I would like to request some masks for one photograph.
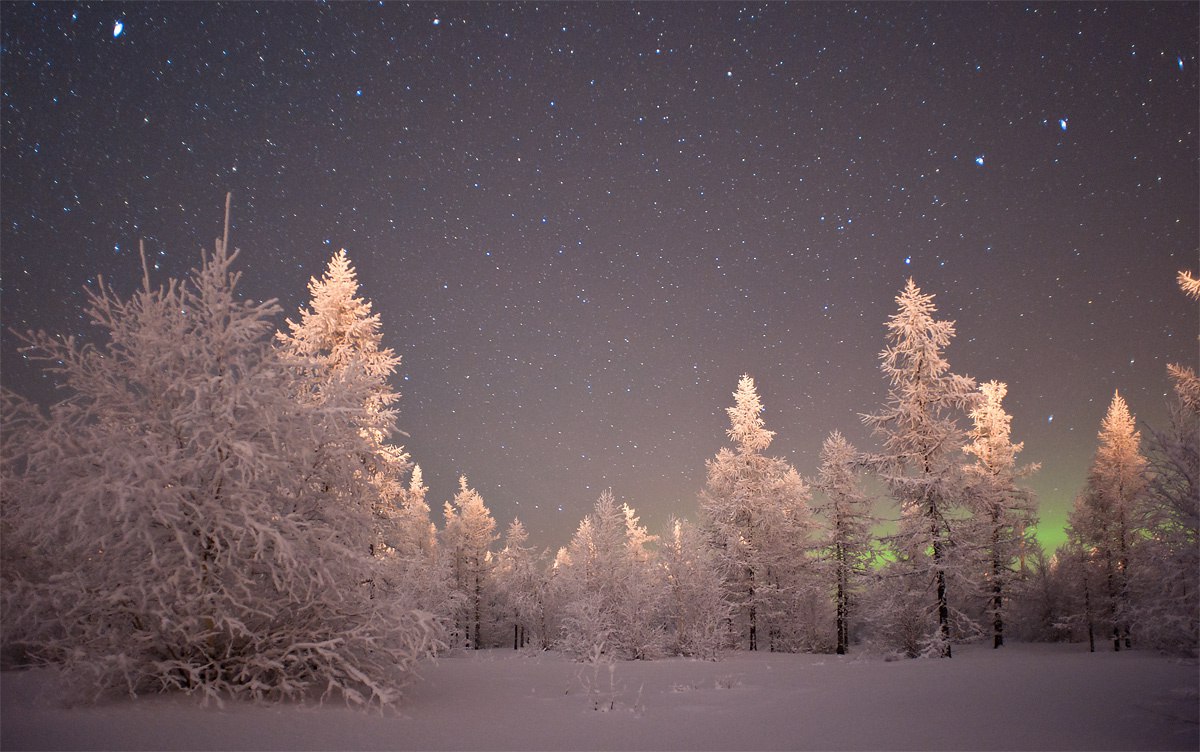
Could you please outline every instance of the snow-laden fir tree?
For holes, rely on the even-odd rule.
[[[822,546],[833,584],[836,613],[836,654],[846,654],[850,640],[849,626],[856,593],[860,590],[873,558],[871,529],[874,523],[870,498],[862,491],[856,468],[860,461],[858,450],[837,431],[833,431],[821,447],[819,475],[813,487],[824,496],[824,502],[816,506],[816,511],[824,517],[827,528]]]
[[[726,431],[734,446],[723,448],[707,464],[706,486],[700,496],[704,526],[720,565],[728,599],[734,608],[735,639],[749,650],[757,650],[763,642],[770,650],[791,649],[801,643],[811,642],[813,625],[798,623],[797,613],[801,604],[807,605],[819,587],[812,556],[814,526],[809,507],[810,490],[795,469],[784,460],[764,455],[775,434],[764,427],[763,408],[752,378],[745,374],[739,381],[733,406],[726,409],[732,426]]]
[[[461,603],[458,615],[458,630],[461,645],[476,649],[483,647],[482,627],[485,620],[484,608],[494,562],[491,546],[498,540],[495,521],[479,492],[469,486],[466,475],[459,478],[459,490],[452,501],[444,504],[445,527],[443,533],[443,547],[450,563],[453,585]]]
[[[388,442],[396,420],[393,406],[399,397],[389,382],[401,360],[392,350],[382,346],[383,333],[380,316],[372,311],[372,304],[360,296],[357,275],[344,248],[331,258],[322,277],[309,279],[309,307],[299,309],[299,320],[287,319],[287,332],[277,332],[276,338],[285,352],[294,357],[309,378],[304,385],[304,398],[320,403],[337,397],[348,378],[361,379],[370,385],[365,398],[359,428],[372,450],[362,457],[364,471],[379,491],[375,511],[379,518],[376,535],[371,543],[372,550],[381,548],[387,519],[393,517],[403,495],[402,476],[411,465],[404,449]]]
[[[1145,533],[1135,537],[1131,586],[1134,603],[1135,626],[1141,643],[1163,649],[1194,655],[1200,650],[1200,582],[1195,575],[1200,569],[1200,380],[1192,368],[1169,364],[1168,371],[1178,398],[1171,408],[1168,425],[1162,430],[1151,429],[1147,441],[1148,481],[1141,519]],[[1188,273],[1180,272],[1178,281],[1184,293],[1193,300],[1200,300],[1200,283]]]
[[[669,593],[667,609],[673,653],[715,661],[729,638],[728,631],[732,608],[725,595],[719,564],[715,551],[708,543],[702,530],[686,520],[673,518],[668,523],[669,534],[659,556],[666,573]]]
[[[1144,494],[1140,518],[1142,533],[1134,537],[1130,581],[1134,625],[1141,644],[1194,656],[1200,648],[1200,581],[1195,574],[1200,571],[1200,409],[1191,407],[1181,398],[1172,411],[1166,429],[1151,430],[1147,441],[1148,485]]]
[[[1124,400],[1117,391],[1102,422],[1099,438],[1100,442],[1093,459],[1085,488],[1070,516],[1069,525],[1072,533],[1078,537],[1083,550],[1087,552],[1103,589],[1103,614],[1111,629],[1114,651],[1131,645],[1130,629],[1131,609],[1129,586],[1130,551],[1138,532],[1138,508],[1146,483],[1146,460],[1140,449],[1141,435]]]
[[[961,463],[963,436],[957,418],[977,403],[974,379],[952,373],[943,352],[955,335],[954,322],[935,319],[934,295],[923,294],[910,278],[896,301],[899,309],[887,321],[887,345],[881,355],[881,369],[889,381],[888,395],[882,410],[863,419],[883,441],[883,452],[869,463],[885,483],[901,509],[899,531],[891,538],[899,566],[891,568],[900,575],[895,582],[903,587],[922,590],[932,586],[934,590],[929,604],[936,617],[936,625],[926,639],[929,651],[950,658],[951,618],[948,577],[955,537],[954,520],[963,508],[965,490]]]
[[[458,612],[462,598],[453,588],[450,578],[449,565],[439,545],[436,527],[431,520],[431,512],[426,496],[428,489],[424,484],[422,471],[419,465],[414,464],[408,485],[401,496],[399,505],[389,504],[377,509],[383,526],[380,546],[376,546],[375,553],[386,561],[384,582],[391,597],[411,600],[416,607],[434,614],[439,624],[450,624]]]
[[[542,636],[545,630],[545,592],[547,585],[542,568],[543,561],[534,548],[528,545],[528,533],[519,519],[514,518],[507,529],[504,539],[504,546],[496,558],[497,562],[493,575],[498,593],[499,608],[497,616],[502,626],[511,626],[514,650],[522,648],[535,638],[540,646],[545,642]]]
[[[1024,576],[1025,559],[1033,544],[1032,535],[1035,524],[1035,499],[1031,491],[1018,485],[1017,480],[1036,471],[1038,465],[1016,466],[1016,457],[1023,448],[1023,442],[1011,442],[1011,417],[1002,406],[1008,385],[990,380],[978,387],[982,398],[970,414],[973,424],[964,451],[976,459],[967,469],[971,492],[969,497],[973,515],[966,538],[973,544],[986,572],[987,610],[991,622],[994,648],[1003,646],[1007,599],[1011,598],[1014,585]]]
[[[657,537],[649,535],[633,509],[626,504],[618,505],[610,489],[599,496],[592,512],[582,520],[570,543],[557,557],[553,581],[561,611],[561,634],[558,647],[579,657],[594,660],[601,656],[629,659],[644,659],[659,656],[665,649],[665,582],[648,547]]]
[[[402,681],[431,646],[428,618],[389,599],[370,599],[358,583],[380,566],[368,553],[375,489],[363,478],[361,460],[377,450],[360,429],[366,424],[390,430],[390,420],[367,409],[374,381],[352,374],[322,401],[296,399],[305,376],[270,343],[276,304],[247,301],[238,293],[226,236],[188,277],[154,288],[145,272],[142,289],[124,299],[102,282],[88,294],[88,317],[106,336],[99,346],[41,334],[29,336],[29,352],[62,377],[68,396],[43,416],[24,410],[18,455],[6,449],[5,460],[20,465],[21,484],[4,486],[5,551],[24,551],[23,562],[2,568],[5,653],[23,653],[28,661],[59,663],[72,688],[83,695],[118,689],[131,693],[182,690],[211,697],[292,698],[338,693],[354,704],[396,702]]]

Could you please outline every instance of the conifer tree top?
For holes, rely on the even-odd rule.
[[[1140,432],[1136,428],[1136,422],[1125,401],[1120,395],[1118,391],[1114,391],[1114,397],[1102,422],[1098,436],[1101,444],[1097,452],[1097,460],[1101,462],[1119,462],[1123,458],[1140,458]],[[1143,460],[1138,464],[1145,464]]]
[[[776,432],[766,429],[762,416],[763,406],[756,390],[753,378],[744,374],[739,380],[737,389],[733,394],[735,401],[734,406],[726,409],[732,423],[726,434],[736,443],[740,451],[744,453],[761,452],[769,446]]]

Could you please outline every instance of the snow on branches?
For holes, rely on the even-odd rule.
[[[189,277],[152,288],[147,274],[142,289],[124,299],[103,283],[88,293],[88,317],[108,338],[98,347],[39,333],[27,336],[28,352],[62,375],[69,396],[43,416],[24,409],[21,431],[6,437],[6,475],[18,466],[21,483],[5,488],[4,638],[6,655],[22,654],[29,661],[58,663],[78,694],[183,690],[219,700],[228,696],[267,699],[339,695],[352,705],[392,705],[416,662],[434,647],[430,616],[393,599],[371,599],[363,584],[379,567],[369,554],[375,493],[360,467],[380,450],[361,429],[365,425],[391,430],[390,413],[372,413],[379,382],[364,378],[346,378],[319,400],[298,399],[310,375],[271,343],[275,302],[249,302],[236,293],[235,256],[220,239]],[[10,540],[22,557],[11,559]]]

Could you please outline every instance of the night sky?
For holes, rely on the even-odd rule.
[[[82,317],[83,289],[100,274],[128,293],[141,279],[136,243],[143,238],[160,280],[186,273],[221,230],[225,192],[233,192],[233,236],[248,298],[278,298],[289,317],[307,300],[306,281],[344,246],[402,364],[400,423],[439,508],[465,472],[504,527],[517,513],[540,545],[561,545],[608,485],[656,531],[671,513],[695,517],[706,461],[725,443],[726,408],[741,372],[756,377],[777,453],[811,476],[823,437],[838,428],[863,450],[878,447],[859,421],[887,395],[877,360],[895,297],[910,274],[959,328],[947,355],[955,372],[1008,382],[1014,437],[1044,469],[1030,481],[1042,500],[1043,539],[1053,546],[1094,450],[1100,421],[1116,388],[1143,422],[1163,426],[1171,393],[1166,363],[1197,361],[1198,310],[1175,288],[1175,272],[1198,267],[1198,4],[578,4],[6,3],[0,4],[2,112],[0,167],[0,317],[4,326],[97,337]],[[46,403],[55,393],[3,332],[3,384]]]

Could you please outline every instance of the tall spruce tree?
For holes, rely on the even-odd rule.
[[[951,657],[950,604],[947,588],[948,557],[955,542],[953,520],[964,504],[964,485],[961,463],[963,436],[957,417],[976,406],[975,380],[952,373],[943,352],[955,335],[954,322],[935,319],[934,295],[924,295],[910,278],[896,301],[899,309],[887,322],[887,345],[881,355],[881,369],[889,380],[889,392],[882,411],[862,418],[883,441],[883,453],[870,462],[901,508],[901,524],[894,541],[897,556],[909,566],[916,578],[906,576],[910,587],[922,587],[931,580],[935,588],[936,631],[929,638],[929,646],[941,656]]]
[[[971,500],[976,544],[985,568],[994,648],[1004,645],[1006,596],[1010,596],[1011,584],[1024,574],[1024,559],[1032,543],[1030,539],[1035,523],[1035,499],[1032,492],[1017,485],[1016,480],[1037,471],[1037,465],[1016,466],[1016,457],[1023,448],[1023,443],[1011,443],[1011,416],[1002,408],[1008,385],[990,380],[978,387],[982,398],[970,415],[974,425],[969,435],[971,442],[963,448],[976,461],[966,469],[971,482]]]
[[[391,349],[382,346],[383,333],[379,315],[372,312],[372,303],[358,296],[357,275],[344,248],[331,258],[322,277],[309,279],[309,307],[299,309],[299,320],[287,319],[287,332],[277,332],[276,338],[284,352],[293,357],[308,376],[304,389],[304,398],[319,403],[329,400],[352,380],[364,382],[367,388],[362,415],[356,425],[373,450],[360,458],[366,475],[379,491],[375,506],[377,531],[370,548],[381,555],[387,519],[394,517],[403,494],[401,478],[412,464],[403,448],[389,443],[390,433],[394,430],[395,414],[393,407],[399,396],[389,382],[401,360]]]
[[[707,464],[707,482],[700,499],[705,529],[716,552],[743,645],[756,651],[765,636],[768,649],[785,648],[784,633],[795,630],[793,605],[808,596],[815,584],[808,558],[812,548],[813,523],[808,503],[811,492],[794,468],[784,460],[763,455],[775,433],[766,429],[762,416],[763,408],[752,378],[745,374],[739,381],[734,405],[727,409],[731,424],[727,434],[734,446],[723,448]]]
[[[859,460],[859,452],[838,432],[834,430],[822,445],[819,473],[814,487],[824,495],[824,502],[815,508],[826,519],[827,531],[823,546],[834,584],[836,615],[836,654],[846,654],[849,643],[849,627],[855,592],[859,589],[873,559],[871,528],[874,521],[870,511],[871,501],[862,491],[855,467]]]
[[[444,506],[445,525],[444,534],[444,547],[451,560],[453,582],[462,604],[459,615],[459,631],[465,646],[477,649],[482,647],[482,626],[484,622],[484,596],[494,563],[490,546],[498,540],[495,521],[479,493],[469,486],[466,476],[460,476],[459,489],[452,502],[446,502]]]
[[[1146,485],[1145,473],[1147,461],[1140,451],[1141,438],[1133,417],[1119,392],[1115,392],[1098,435],[1100,442],[1093,459],[1084,493],[1080,497],[1081,507],[1071,520],[1072,527],[1080,536],[1083,543],[1092,553],[1092,559],[1100,569],[1099,578],[1104,586],[1105,608],[1111,628],[1114,651],[1131,645],[1129,575],[1130,553],[1136,532],[1138,505]]]

